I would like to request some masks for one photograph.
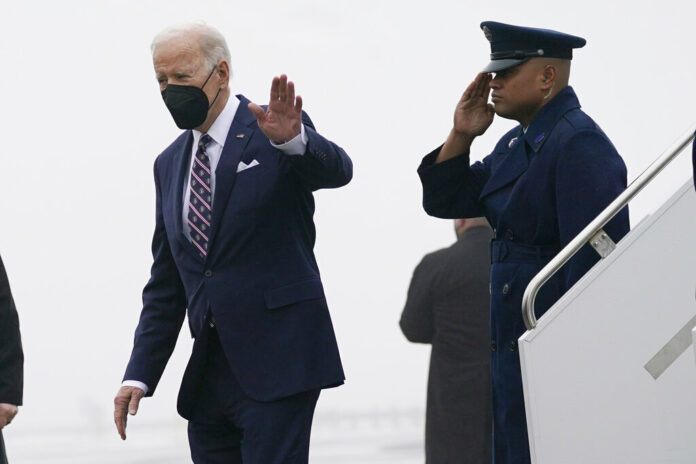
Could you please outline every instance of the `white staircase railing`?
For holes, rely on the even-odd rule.
[[[608,206],[549,262],[529,283],[523,296],[522,305],[522,315],[527,331],[536,328],[537,321],[534,311],[534,307],[536,296],[541,287],[568,261],[588,242],[603,259],[612,252],[615,245],[609,236],[601,229],[617,214],[658,174],[672,161],[693,141],[696,130],[696,124],[683,136],[659,157],[639,176]]]

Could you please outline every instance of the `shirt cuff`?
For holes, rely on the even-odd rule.
[[[291,140],[281,144],[276,144],[269,139],[272,146],[282,151],[287,155],[303,155],[306,151],[308,140],[305,130],[305,125],[301,123],[301,132]]]
[[[126,380],[122,382],[122,386],[130,386],[140,388],[146,395],[148,391],[148,386],[144,383],[139,381],[133,380]]]

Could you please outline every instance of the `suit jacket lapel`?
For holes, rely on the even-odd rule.
[[[216,236],[236,178],[237,168],[242,157],[244,150],[254,133],[254,129],[250,126],[257,120],[248,108],[249,100],[239,94],[240,103],[227,136],[220,160],[215,172],[216,178],[216,185],[213,202],[212,219],[212,226],[209,249],[212,249],[213,241]]]
[[[528,169],[528,159],[526,151],[524,137],[521,136],[516,139],[515,143],[507,155],[501,156],[501,160],[497,162],[497,166],[493,166],[493,171],[491,176],[485,185],[480,196],[481,199],[493,192],[500,189],[514,181],[522,175]]]

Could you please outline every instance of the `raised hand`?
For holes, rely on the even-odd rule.
[[[277,144],[282,144],[292,139],[301,132],[302,98],[295,95],[294,82],[288,82],[287,77],[284,73],[279,77],[274,77],[271,86],[270,101],[266,111],[255,103],[249,103],[248,107],[257,119],[258,126],[271,141]]]
[[[488,103],[488,97],[490,93],[490,89],[489,84],[492,78],[490,74],[479,73],[471,84],[465,90],[456,107],[454,117],[454,131],[459,134],[472,138],[483,134],[492,123],[494,116],[494,108],[492,104]]]
[[[9,425],[18,412],[18,407],[15,405],[4,403],[0,403],[0,431],[7,425]]]
[[[122,386],[119,390],[114,400],[114,419],[117,430],[122,440],[126,439],[127,414],[136,415],[138,408],[140,399],[144,396],[144,391],[138,387],[130,386]]]
[[[468,154],[472,143],[475,137],[483,134],[491,124],[495,114],[493,105],[488,103],[488,97],[490,93],[489,84],[492,78],[490,74],[479,73],[474,80],[467,88],[457,104],[454,115],[454,125],[447,139],[436,158],[436,164],[460,155]]]

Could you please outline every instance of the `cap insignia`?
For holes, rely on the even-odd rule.
[[[493,36],[491,30],[487,27],[489,26],[484,26],[482,30],[483,30],[485,36],[488,41],[492,41]]]

